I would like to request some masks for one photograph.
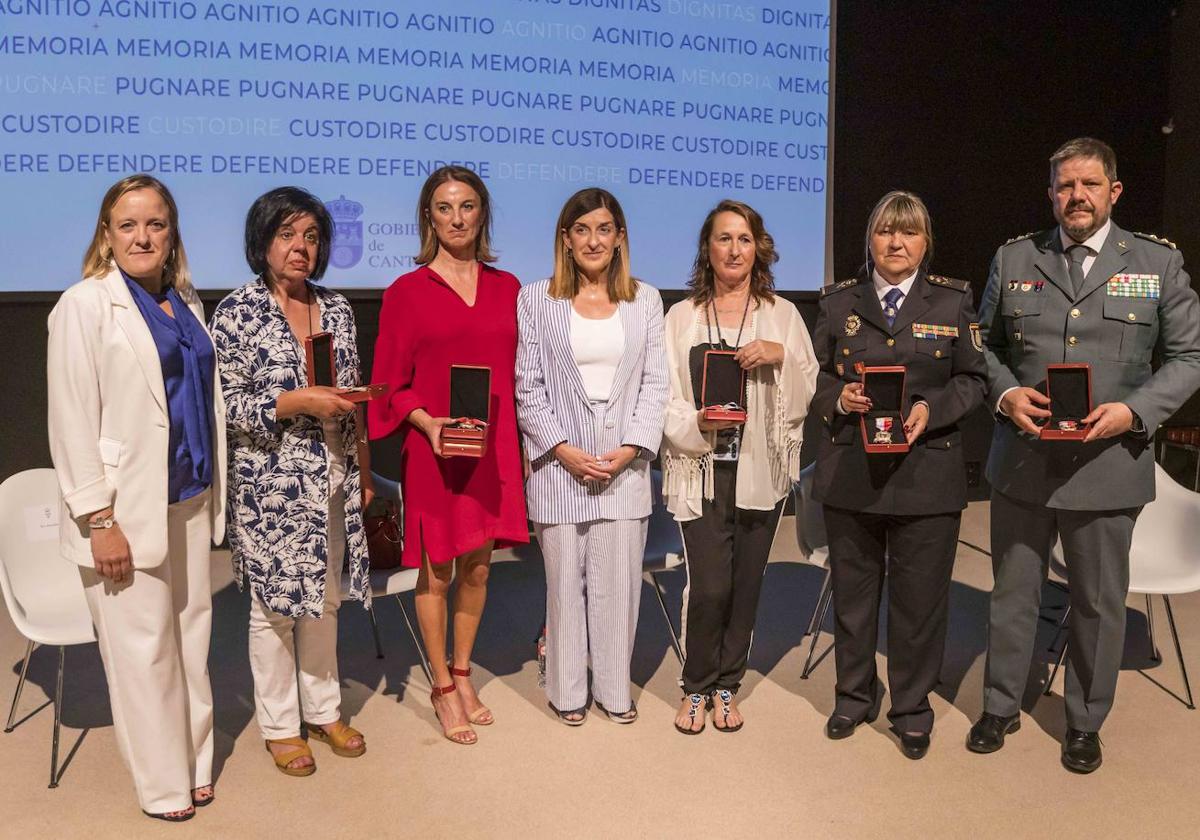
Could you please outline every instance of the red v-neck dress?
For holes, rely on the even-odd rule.
[[[517,342],[516,300],[521,284],[513,275],[481,263],[474,306],[470,306],[427,265],[398,278],[384,293],[371,382],[388,382],[387,396],[369,402],[369,434],[374,440],[398,433],[401,449],[401,483],[403,488],[405,541],[401,563],[408,567],[420,567],[423,550],[434,564],[444,563],[493,539],[499,548],[528,542],[528,528],[514,400],[515,361]],[[436,456],[426,435],[404,420],[413,409],[422,408],[435,417],[449,416],[449,368],[455,364],[491,367],[491,413],[487,451],[482,458]]]

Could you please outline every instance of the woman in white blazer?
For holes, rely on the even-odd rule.
[[[141,808],[149,816],[174,822],[191,818],[196,807],[212,803],[213,714],[207,664],[211,624],[209,557],[213,538],[223,539],[225,447],[224,411],[212,343],[204,326],[203,306],[191,284],[174,200],[165,185],[149,175],[134,175],[115,183],[103,197],[93,239],[84,258],[83,279],[64,292],[48,319],[48,427],[51,452],[64,502],[61,524],[61,553],[79,565],[108,681],[117,743],[133,777]]]
[[[527,505],[544,558],[548,591],[546,687],[550,707],[568,726],[584,723],[589,695],[587,675],[590,652],[595,706],[617,723],[632,723],[638,715],[630,693],[630,663],[638,615],[641,572],[651,500],[650,464],[661,442],[668,386],[661,299],[657,290],[631,277],[625,217],[615,197],[600,188],[588,188],[573,195],[562,208],[555,231],[555,270],[552,278],[522,288],[518,300],[517,413],[531,467],[527,483]]]

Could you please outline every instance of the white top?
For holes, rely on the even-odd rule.
[[[750,313],[742,338],[742,345],[757,339],[781,343],[785,350],[782,364],[758,366],[748,374],[748,420],[742,428],[735,492],[735,506],[748,510],[769,510],[791,490],[793,480],[798,480],[804,420],[815,389],[818,365],[808,332],[794,304],[776,296]],[[695,407],[689,359],[691,347],[707,342],[704,311],[687,299],[672,306],[664,321],[671,387],[661,453],[664,495],[667,506],[677,521],[688,521],[701,516],[704,499],[713,499],[713,447],[716,433],[700,431]]]
[[[894,286],[881,276],[876,269],[872,269],[872,277],[874,289],[882,308],[886,306],[884,299],[889,291],[893,288],[898,288],[901,292],[900,306],[909,294],[919,271],[915,271],[904,280]]]
[[[1060,225],[1059,229],[1060,239],[1064,254],[1063,258],[1069,269],[1069,258],[1065,255],[1068,248],[1076,244],[1082,244],[1088,249],[1082,263],[1083,276],[1086,277],[1099,252],[1107,239],[1112,224],[1110,218],[1091,236],[1081,243],[1077,243],[1067,235]]]
[[[573,354],[581,375],[588,400],[607,401],[611,394],[613,381],[624,350],[624,332],[618,307],[609,318],[591,319],[583,317],[572,306],[570,334]]]

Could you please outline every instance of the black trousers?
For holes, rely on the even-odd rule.
[[[834,713],[859,721],[874,711],[882,693],[876,671],[878,615],[886,571],[888,599],[887,661],[891,706],[887,717],[900,732],[930,732],[934,715],[927,698],[940,679],[947,625],[948,597],[962,512],[913,516],[872,514],[824,506],[824,518],[829,540],[835,622],[836,699]]]
[[[685,692],[706,694],[719,688],[737,692],[746,670],[763,576],[785,500],[781,499],[771,511],[737,509],[735,505],[736,462],[717,462],[714,466],[714,500],[704,500],[701,518],[681,523],[688,577],[684,603],[684,662],[681,684]]]

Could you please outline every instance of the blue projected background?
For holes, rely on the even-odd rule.
[[[745,200],[762,212],[782,257],[775,274],[780,289],[817,289],[824,278],[830,42],[829,0],[781,0],[769,5],[691,0],[420,0],[391,3],[224,3],[118,0],[0,0],[0,180],[5,198],[0,227],[5,265],[0,290],[57,290],[75,281],[104,188],[124,175],[145,170],[165,180],[180,204],[182,232],[198,287],[231,288],[249,279],[240,244],[245,211],[256,196],[275,185],[298,184],[318,194],[334,210],[338,233],[326,282],[333,286],[381,287],[411,268],[418,245],[414,203],[427,172],[444,162],[464,163],[483,175],[494,197],[498,264],[529,282],[549,273],[556,216],[565,198],[582,186],[601,185],[615,193],[626,209],[634,273],[662,289],[685,286],[700,224],[709,209],[724,196]]]

